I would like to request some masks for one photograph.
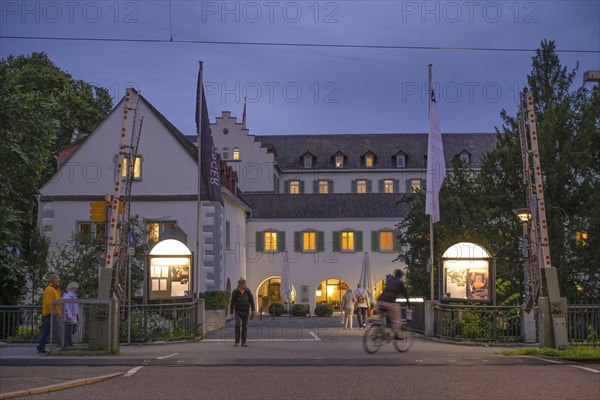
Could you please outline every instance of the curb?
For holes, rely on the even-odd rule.
[[[42,394],[76,387],[89,385],[114,378],[125,374],[125,372],[119,372],[95,377],[78,379],[57,384],[17,391],[0,394],[0,400],[9,399],[24,396]]]

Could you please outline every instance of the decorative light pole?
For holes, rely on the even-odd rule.
[[[532,215],[529,209],[524,208],[522,209],[514,209],[512,210],[522,224],[523,228],[522,245],[522,258],[524,266],[524,286],[523,303],[521,315],[521,333],[525,343],[536,343],[536,333],[537,329],[535,315],[533,309],[534,299],[532,298],[531,281],[531,257],[529,223],[532,219]]]

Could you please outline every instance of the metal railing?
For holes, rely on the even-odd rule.
[[[0,341],[10,343],[35,343],[38,339],[40,334],[42,322],[42,306],[32,306],[20,305],[10,306],[0,305]]]
[[[521,306],[489,306],[438,304],[434,304],[434,331],[436,336],[450,340],[469,342],[522,342],[521,317]]]
[[[600,301],[595,301],[593,304],[589,303],[573,303],[569,304],[567,309],[568,319],[568,334],[570,343],[578,345],[596,346],[600,346]]]
[[[180,303],[137,305],[131,305],[131,310],[129,311],[129,306],[123,305],[120,309],[121,320],[120,329],[120,334],[121,342],[130,343],[137,343],[158,340],[181,340],[195,338],[197,335],[197,326],[198,300],[190,302]]]

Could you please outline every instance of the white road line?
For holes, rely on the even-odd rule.
[[[130,377],[144,367],[142,366],[137,366],[128,371],[124,376],[125,377]]]
[[[309,334],[314,338],[314,341],[321,341],[321,340],[314,332],[310,331],[309,330]]]
[[[179,354],[180,353],[175,353],[168,355],[155,358],[159,360],[169,358]]]
[[[299,342],[310,342],[314,343],[317,339],[249,339],[246,341],[251,342],[290,342],[294,343]],[[234,339],[203,339],[200,341],[205,342],[234,342]]]
[[[577,368],[592,372],[596,373],[600,373],[600,370],[596,370],[591,368],[575,365],[569,365],[575,368]]]
[[[544,361],[551,363],[560,364],[564,364],[564,362],[550,359],[539,358],[535,357],[530,357],[533,359]]]

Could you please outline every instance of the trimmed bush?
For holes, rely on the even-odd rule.
[[[308,313],[308,308],[306,305],[302,304],[294,304],[291,311],[293,317],[303,317],[307,315]]]
[[[317,306],[316,307],[314,312],[316,316],[323,317],[329,317],[333,315],[333,306],[330,304],[321,304]]]
[[[268,311],[270,315],[278,316],[282,315],[285,311],[285,307],[283,304],[279,303],[274,303],[270,305]]]
[[[230,293],[223,291],[206,291],[204,295],[205,301],[205,310],[227,310],[229,306],[230,300]]]

